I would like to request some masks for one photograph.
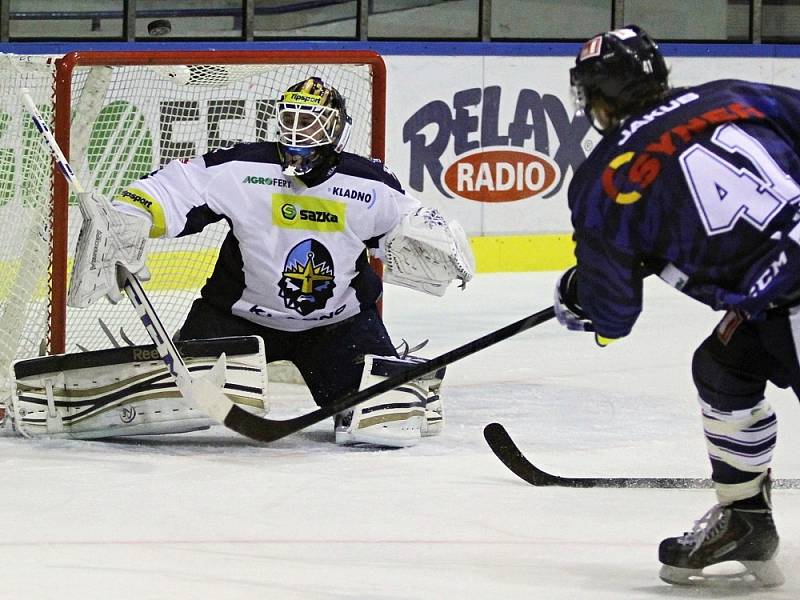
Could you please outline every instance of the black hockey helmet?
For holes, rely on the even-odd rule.
[[[592,119],[591,110],[593,102],[598,98],[604,101],[614,119],[618,121],[636,111],[657,102],[668,88],[668,69],[662,54],[657,45],[645,30],[636,25],[629,25],[619,29],[596,35],[583,45],[576,59],[576,65],[570,71],[570,82],[577,102],[588,118]]]
[[[300,176],[308,174],[317,169],[334,167],[349,137],[351,121],[347,114],[344,99],[336,89],[317,77],[311,77],[293,85],[286,90],[277,104],[278,136],[278,147],[282,165],[286,174]]]

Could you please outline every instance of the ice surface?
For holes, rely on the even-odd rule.
[[[479,599],[606,600],[664,598],[800,598],[800,514],[798,490],[778,490],[773,494],[782,546],[779,560],[788,582],[775,591],[695,590],[669,587],[658,579],[657,546],[662,537],[682,533],[715,502],[709,490],[610,490],[534,488],[513,476],[490,452],[480,433],[487,422],[501,421],[532,461],[556,474],[586,476],[708,476],[707,461],[689,368],[691,353],[717,320],[717,315],[655,280],[646,286],[645,311],[630,338],[600,350],[587,334],[568,332],[550,321],[450,366],[444,385],[447,425],[443,435],[406,450],[372,451],[335,447],[329,422],[266,447],[218,428],[198,434],[105,442],[52,441],[0,438],[4,524],[0,538],[0,598],[16,599],[144,600],[153,599]],[[556,273],[480,275],[464,293],[452,288],[442,300],[394,287],[387,290],[386,321],[395,341],[431,339],[424,353],[432,357],[549,306]],[[793,394],[772,388],[768,391],[779,416],[781,433],[773,466],[777,477],[800,477],[800,412]],[[293,416],[314,408],[307,394],[294,385],[273,385],[273,417]]]

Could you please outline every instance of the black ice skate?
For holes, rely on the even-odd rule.
[[[681,585],[701,585],[740,582],[761,586],[777,586],[783,584],[784,578],[774,559],[778,551],[779,539],[772,516],[769,474],[762,485],[762,493],[757,496],[725,505],[716,505],[696,522],[692,530],[680,537],[667,538],[661,542],[659,549],[659,559],[662,565],[659,577],[667,583]],[[714,565],[721,567],[705,569]],[[723,567],[720,563],[730,563]]]

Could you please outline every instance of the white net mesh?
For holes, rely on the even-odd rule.
[[[308,77],[319,76],[337,88],[346,100],[348,112],[353,117],[353,132],[347,150],[371,156],[373,68],[365,64],[292,64],[143,65],[75,67],[72,78],[70,162],[83,186],[111,196],[126,185],[174,159],[191,157],[238,142],[275,139],[274,103],[284,89]],[[12,358],[37,355],[47,334],[47,314],[51,301],[48,292],[49,219],[51,212],[51,160],[15,91],[24,84],[30,87],[46,119],[53,114],[53,71],[36,66],[23,74],[1,74],[0,92],[9,111],[0,115],[0,222],[4,225],[0,243],[0,372],[5,376]],[[210,272],[228,226],[223,221],[201,233],[176,240],[150,240],[147,263],[154,278],[144,286],[169,332],[176,332]],[[149,343],[149,339],[128,302],[113,306],[104,299],[87,309],[67,309],[65,352],[106,348],[112,344],[104,328],[120,340],[120,329],[134,343]],[[80,214],[71,197],[69,211],[69,265],[80,226]]]
[[[26,87],[48,123],[52,119],[53,68],[45,64],[32,63],[28,65],[15,61],[13,57],[3,56],[0,62],[0,93],[4,98],[0,113],[0,238],[0,404],[7,388],[10,361],[21,353],[36,354],[47,345],[48,335],[52,177],[50,157],[21,99],[20,90]]]

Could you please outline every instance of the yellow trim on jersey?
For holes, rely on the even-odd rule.
[[[620,192],[613,198],[614,202],[624,205],[631,204],[637,201],[641,198],[641,193],[636,191],[629,192]],[[608,165],[615,171],[621,166],[629,162],[634,158],[635,154],[634,152],[626,152],[614,158]]]
[[[149,238],[155,238],[161,237],[166,234],[167,228],[163,209],[159,202],[151,195],[138,188],[130,187],[114,197],[115,201],[126,203],[139,209],[143,209],[151,215],[152,223]]]

